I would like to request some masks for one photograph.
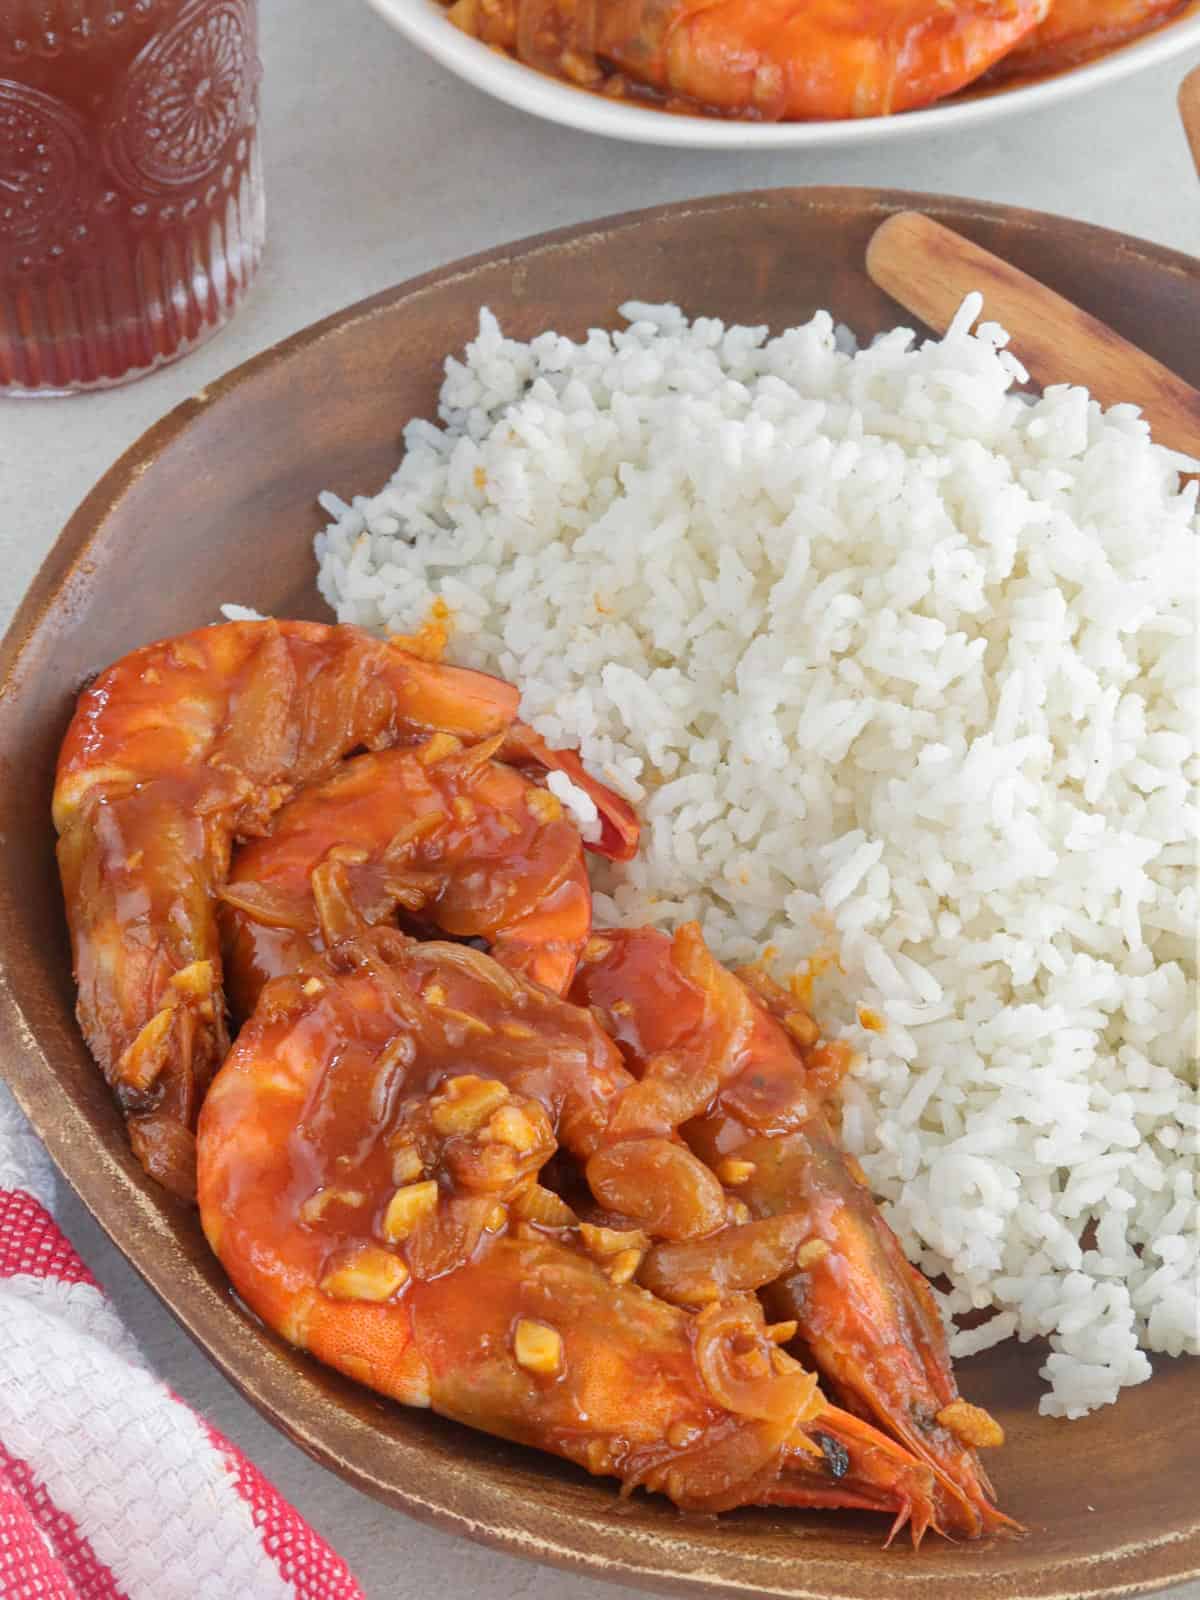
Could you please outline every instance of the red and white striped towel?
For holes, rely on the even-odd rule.
[[[241,1453],[180,1400],[150,1371],[130,1334],[53,1219],[54,1180],[49,1160],[4,1086],[0,1083],[0,1600],[363,1600],[349,1569]]]

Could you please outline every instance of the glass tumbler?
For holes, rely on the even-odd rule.
[[[256,0],[0,0],[0,395],[61,394],[125,383],[187,353],[219,329],[244,298],[260,259],[264,235],[263,192],[257,129],[259,79]]]

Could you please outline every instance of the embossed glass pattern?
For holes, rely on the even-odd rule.
[[[239,304],[252,279],[263,248],[264,218],[257,124],[259,78],[256,0],[0,0],[0,393],[60,393],[124,382],[181,356],[217,330]]]

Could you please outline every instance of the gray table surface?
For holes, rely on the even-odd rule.
[[[461,86],[392,33],[360,0],[262,0],[266,160],[270,241],[262,275],[249,303],[223,335],[182,364],[120,391],[66,401],[0,402],[0,624],[5,623],[66,518],[98,476],[147,427],[180,400],[257,351],[332,311],[416,273],[503,241],[612,212],[710,193],[788,184],[860,184],[952,193],[1055,211],[1200,254],[1200,194],[1173,104],[1187,61],[1152,70],[1090,99],[964,134],[839,153],[691,153],[623,145],[545,126]],[[110,1292],[164,1377],[239,1445],[352,1564],[371,1600],[424,1600],[430,1593],[481,1600],[602,1600],[627,1591],[528,1565],[418,1525],[358,1494],[315,1465],[257,1415],[195,1349],[64,1186],[59,1215],[86,1261]],[[1172,1600],[1200,1600],[1200,1583],[1170,1590]]]

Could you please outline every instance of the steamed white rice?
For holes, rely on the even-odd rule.
[[[945,340],[920,346],[898,329],[861,351],[824,313],[776,338],[667,307],[627,304],[624,331],[510,342],[486,311],[464,361],[448,360],[438,423],[412,422],[399,471],[375,498],[325,502],[334,521],[317,540],[321,589],[341,619],[382,631],[413,631],[439,596],[452,608],[452,658],[517,681],[524,715],[552,742],[578,744],[591,770],[636,803],[645,827],[637,861],[598,873],[597,921],[664,925],[696,917],[719,956],[741,962],[771,946],[777,970],[794,970],[819,950],[840,958],[817,984],[817,1011],[862,1053],[844,1094],[844,1132],[914,1262],[952,1282],[946,1316],[991,1307],[992,1319],[951,1339],[957,1356],[1010,1337],[1050,1336],[1042,1412],[1077,1417],[1151,1375],[1145,1350],[1179,1354],[1200,1344],[1200,1114],[1195,1063],[1197,490],[1129,406],[1102,412],[1083,389],[1057,386],[1032,403],[1016,391],[1025,377],[994,325],[968,333],[980,307],[973,296]],[[883,1016],[883,1032],[861,1026],[859,1006]]]

